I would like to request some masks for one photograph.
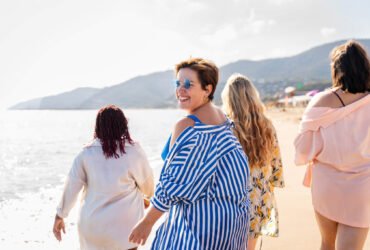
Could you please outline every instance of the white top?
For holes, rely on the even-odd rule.
[[[85,147],[78,155],[75,159],[67,179],[61,201],[57,209],[57,215],[63,218],[67,217],[69,212],[74,205],[81,189],[84,187],[84,193],[81,202],[81,208],[78,223],[78,227],[81,249],[128,249],[138,246],[129,242],[128,237],[134,225],[143,217],[144,213],[143,194],[150,197],[153,195],[154,187],[153,175],[144,151],[136,141],[133,145],[125,142],[125,149],[126,153],[118,158],[112,158],[106,159],[103,153],[101,144],[99,140],[94,140],[90,145]]]

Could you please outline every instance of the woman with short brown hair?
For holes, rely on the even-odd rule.
[[[176,95],[179,107],[187,112],[187,116],[178,121],[174,127],[170,140],[162,155],[165,159],[164,166],[147,214],[133,230],[130,236],[130,240],[135,243],[144,244],[154,224],[164,213],[168,212],[167,218],[158,229],[151,248],[160,250],[169,249],[189,250],[198,249],[224,249],[245,250],[247,242],[248,218],[249,203],[248,198],[248,189],[249,171],[247,159],[240,144],[231,131],[232,124],[226,117],[222,111],[211,102],[218,80],[218,69],[215,64],[207,60],[199,58],[192,58],[179,63],[176,67]]]

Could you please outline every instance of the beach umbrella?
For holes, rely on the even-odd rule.
[[[295,87],[289,86],[290,87],[286,87],[284,91],[286,94],[294,93],[293,92],[297,89]]]

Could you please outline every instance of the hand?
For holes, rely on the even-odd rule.
[[[55,237],[58,241],[61,241],[62,239],[61,234],[62,230],[64,234],[66,233],[65,230],[65,224],[63,218],[62,218],[57,215],[56,214],[53,228],[53,232]]]
[[[131,243],[144,245],[151,231],[153,225],[151,223],[147,223],[143,218],[133,229],[129,237],[129,240]]]

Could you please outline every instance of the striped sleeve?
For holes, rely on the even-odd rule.
[[[197,200],[209,183],[211,177],[214,172],[214,167],[210,164],[205,164],[206,160],[205,159],[209,150],[211,140],[207,140],[204,136],[199,136],[180,146],[176,152],[166,162],[159,181],[156,187],[155,195],[151,200],[152,204],[159,210],[163,212],[169,211],[170,207],[180,202],[190,204]]]

